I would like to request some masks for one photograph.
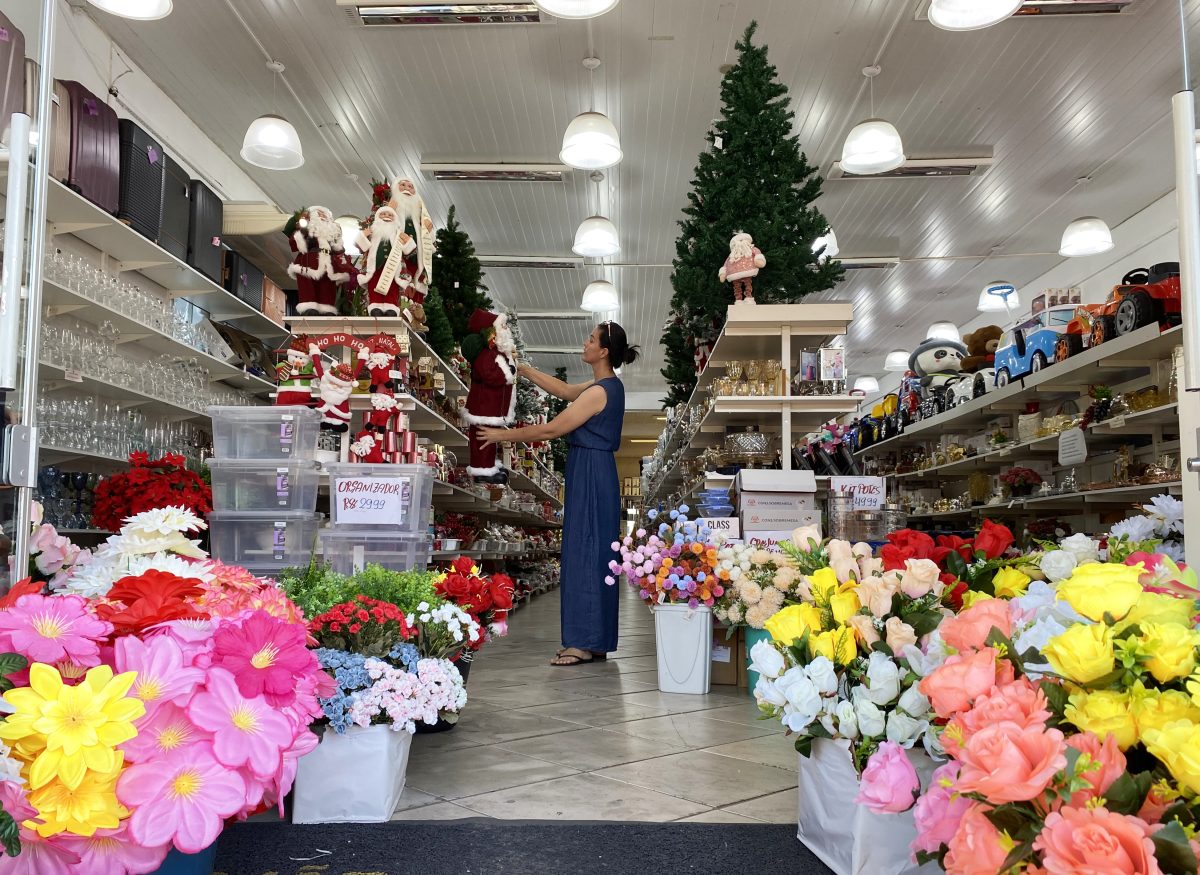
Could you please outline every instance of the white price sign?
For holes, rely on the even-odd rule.
[[[878,477],[853,477],[833,476],[831,480],[830,491],[836,494],[853,496],[853,508],[857,510],[862,509],[876,510],[882,508],[886,497],[884,478]]]
[[[411,479],[406,476],[390,477],[342,477],[335,481],[332,494],[334,520],[338,525],[349,524],[372,526],[398,526],[403,524],[411,498],[412,488]]]
[[[1081,465],[1087,458],[1087,442],[1085,432],[1079,428],[1072,428],[1060,433],[1058,451],[1058,464],[1064,466]]]
[[[700,524],[709,529],[709,542],[714,542],[719,539],[730,540],[735,540],[741,537],[740,520],[734,516],[729,518],[703,518],[699,520]]]

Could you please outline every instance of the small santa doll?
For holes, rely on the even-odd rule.
[[[348,431],[351,418],[350,404],[349,400],[366,361],[367,351],[365,347],[359,350],[355,367],[341,363],[328,370],[324,368],[319,348],[314,344],[308,347],[316,374],[320,379],[318,412],[322,414],[321,429],[342,433]]]
[[[381,436],[394,429],[398,412],[398,403],[393,395],[381,393],[377,393],[371,396],[371,409],[364,414],[364,429],[369,430]]]
[[[337,315],[336,298],[338,286],[352,280],[357,273],[344,250],[342,227],[334,219],[330,210],[321,206],[312,206],[290,219],[284,227],[291,250],[295,253],[293,262],[288,268],[288,274],[296,279],[298,288],[297,314],[302,315]]]
[[[405,257],[416,249],[418,244],[398,223],[396,209],[383,205],[376,213],[370,227],[359,235],[355,245],[367,254],[365,272],[358,276],[358,284],[366,287],[368,294],[368,314],[372,316],[400,316],[400,298],[412,281],[405,265]]]
[[[367,366],[370,376],[370,393],[378,393],[393,394],[400,374],[396,367],[395,356],[385,351],[377,350],[371,350],[367,358]]]
[[[741,231],[732,237],[730,243],[730,255],[718,272],[720,282],[732,282],[735,302],[755,303],[752,292],[752,280],[766,264],[766,259],[758,248],[754,246],[752,236]]]
[[[278,385],[275,404],[280,405],[294,405],[310,407],[314,405],[313,382],[315,373],[311,358],[308,352],[309,340],[304,336],[297,336],[292,338],[286,350],[286,359],[277,365],[277,375]]]
[[[467,472],[479,482],[506,483],[509,475],[498,463],[496,444],[484,446],[478,431],[479,426],[507,426],[515,421],[515,398],[514,386],[516,378],[515,343],[505,315],[476,310],[470,318],[467,329],[473,333],[463,340],[463,353],[472,364],[471,383],[465,407],[461,412],[462,421],[469,426],[470,457]]]
[[[369,464],[385,464],[386,460],[384,455],[382,439],[370,431],[361,431],[355,438],[349,448],[355,462]]]

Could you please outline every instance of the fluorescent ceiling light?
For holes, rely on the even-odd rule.
[[[536,0],[537,7],[546,13],[558,18],[573,19],[585,19],[599,16],[611,10],[618,4],[619,0]]]
[[[907,350],[898,349],[892,351],[887,354],[884,367],[886,371],[893,372],[903,372],[908,370],[908,362],[910,354]]]
[[[576,232],[572,251],[579,255],[587,257],[606,257],[620,252],[620,246],[615,225],[608,219],[602,216],[591,216],[582,222]]]
[[[824,248],[818,258],[819,262],[823,262],[838,255],[840,251],[837,239],[831,226],[827,233],[818,237],[812,244],[812,249],[815,254]]]
[[[1063,232],[1059,253],[1062,257],[1079,257],[1099,254],[1112,250],[1114,246],[1111,230],[1101,218],[1088,216],[1079,218],[1071,222]]]
[[[1000,281],[987,284],[981,291],[978,301],[977,309],[981,312],[1010,312],[1019,305],[1019,296],[1015,287],[1012,283]]]
[[[88,0],[96,7],[106,12],[122,17],[137,20],[157,20],[168,16],[172,11],[173,5],[172,0]]]
[[[565,131],[559,157],[564,164],[577,169],[603,169],[616,165],[622,158],[619,135],[613,123],[603,114],[596,112],[586,112],[574,117]]]
[[[978,29],[991,26],[1012,16],[1022,5],[1023,0],[932,0],[928,13],[928,17],[931,23],[942,30],[961,31]]]
[[[940,321],[932,324],[927,333],[927,339],[941,339],[961,343],[961,335],[958,328],[954,323],[945,321]]]
[[[619,303],[617,292],[613,284],[605,280],[597,280],[592,282],[585,288],[581,303],[581,309],[593,312],[604,312],[618,309]]]
[[[272,170],[290,170],[298,168],[304,164],[304,160],[301,143],[295,128],[285,119],[277,115],[267,114],[256,119],[249,127],[246,133],[240,154],[243,159],[256,166]]]
[[[896,128],[884,119],[872,118],[859,123],[848,135],[843,147],[841,166],[845,172],[858,175],[865,175],[888,172],[904,164],[906,159],[901,138]]]

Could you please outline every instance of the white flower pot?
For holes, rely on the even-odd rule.
[[[932,875],[941,871],[935,862],[920,866],[913,862],[909,845],[916,837],[912,811],[896,814],[876,814],[854,802],[859,784],[846,740],[816,739],[813,744],[811,758],[799,757],[799,792],[798,839],[838,875]],[[924,788],[937,765],[922,751],[912,750],[908,752]]]
[[[292,819],[294,823],[362,822],[388,822],[391,817],[403,791],[412,738],[406,730],[395,731],[385,724],[365,727],[352,726],[342,735],[327,727],[317,748],[299,760],[294,789]]]
[[[659,690],[666,693],[708,694],[710,686],[712,631],[712,616],[709,607],[690,608],[687,604],[669,605],[652,606],[655,622]]]

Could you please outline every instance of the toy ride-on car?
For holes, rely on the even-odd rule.
[[[1090,345],[1095,346],[1116,336],[1124,336],[1156,321],[1164,328],[1181,323],[1181,289],[1178,262],[1166,262],[1153,265],[1148,269],[1137,269],[1126,274],[1121,284],[1113,288],[1093,322]]]
[[[1056,343],[1075,313],[1075,305],[1059,305],[1044,310],[1005,332],[995,355],[995,386],[1002,386],[1042,369],[1055,360]]]
[[[1094,342],[1092,338],[1093,328],[1105,305],[1101,304],[1077,305],[1074,315],[1063,333],[1059,336],[1055,348],[1055,361],[1062,362],[1090,347]]]

